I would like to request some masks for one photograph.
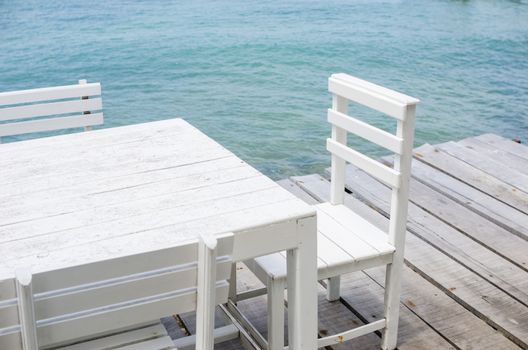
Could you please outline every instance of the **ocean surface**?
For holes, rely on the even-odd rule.
[[[324,147],[330,128],[326,121],[326,111],[331,101],[327,88],[327,78],[332,73],[345,72],[417,97],[422,101],[418,108],[415,144],[437,143],[489,132],[528,141],[528,2],[500,0],[318,1],[240,1],[158,1],[0,0],[0,91],[72,84],[81,79],[102,83],[105,120],[104,128],[176,117],[183,117],[264,173],[276,179],[288,176],[323,171],[330,161]],[[389,131],[393,126],[389,118],[352,107],[354,113]],[[376,148],[353,140],[355,146],[374,156],[384,154]]]

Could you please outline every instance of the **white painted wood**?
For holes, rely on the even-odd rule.
[[[317,314],[317,262],[316,257],[317,253],[316,230],[317,225],[315,217],[299,220],[298,231],[304,233],[299,235],[300,241],[297,249],[288,250],[287,264],[288,278],[287,277],[289,309],[288,315],[289,347],[296,350],[317,348],[317,341],[316,337],[318,329]]]
[[[269,302],[267,304],[268,317],[267,321],[268,335],[268,349],[280,349],[284,348],[284,329],[285,323],[284,318],[285,314],[284,299],[284,295],[286,288],[286,279],[281,278],[273,281],[268,281],[267,285],[268,297]],[[285,266],[285,261],[283,261],[281,266]],[[267,278],[273,278],[272,276]]]
[[[79,100],[72,100],[39,104],[24,105],[15,107],[4,108],[0,108],[0,121],[5,121],[17,119],[21,119],[38,117],[52,115],[69,114],[73,114],[77,112],[90,111],[97,111],[102,109],[102,100],[99,96],[98,98]]]
[[[332,173],[331,178],[331,204],[343,204],[343,196],[345,183],[344,182],[344,172],[346,163],[344,159],[332,153],[331,160]],[[346,130],[335,125],[332,125],[332,139],[336,142],[342,145],[347,145],[347,135]],[[342,97],[334,94],[332,97],[332,109],[341,113],[347,113],[348,105],[348,101]]]
[[[34,309],[34,305],[32,287],[32,277],[30,269],[26,268],[21,268],[16,271],[16,283],[18,300],[19,316],[21,331],[22,345],[25,350],[38,350],[39,348],[36,330],[36,321]]]
[[[0,137],[4,136],[15,135],[71,128],[83,127],[89,131],[93,125],[103,124],[103,112],[93,114],[93,112],[102,110],[102,98],[89,99],[89,96],[101,94],[100,84],[87,84],[85,80],[79,80],[79,84],[75,85],[49,88],[28,90],[0,93],[0,107],[9,106],[0,109],[0,121],[11,121],[0,125]],[[39,117],[40,119],[25,121],[25,119]],[[61,116],[69,113],[71,116]]]
[[[359,152],[338,143],[331,139],[327,139],[327,150],[338,157],[360,168],[380,180],[394,188],[400,187],[401,178],[399,172],[387,166],[364,155]]]
[[[333,96],[333,107],[328,112],[328,118],[332,125],[332,138],[327,140],[327,148],[332,154],[330,203],[317,204],[318,249],[318,279],[329,279],[327,286],[327,300],[335,300],[339,299],[340,275],[346,273],[377,266],[387,266],[387,275],[385,303],[385,318],[370,325],[325,338],[319,342],[319,347],[339,343],[381,328],[385,328],[381,347],[387,350],[396,348],[397,338],[398,317],[406,226],[409,184],[414,129],[415,107],[419,100],[346,75],[339,74],[330,76],[329,89]],[[392,198],[391,217],[388,235],[343,205],[344,195],[345,161],[353,164],[392,188]],[[351,100],[383,112],[397,118],[397,131],[395,136],[361,122],[346,115],[347,100]],[[284,263],[278,253],[274,255],[255,259],[246,264],[267,287],[269,291],[275,291],[276,285],[284,281]],[[348,147],[346,141],[346,130],[398,153],[396,154],[394,170]],[[289,279],[295,275],[295,253],[289,251],[287,256],[288,292],[289,300],[297,301],[301,293],[298,285],[293,285]],[[269,325],[268,330],[269,349],[282,349],[282,344],[277,341],[280,330]],[[290,340],[294,346],[298,344],[293,337],[292,329],[301,315],[295,311],[290,314]],[[278,297],[271,297],[275,292],[268,295],[268,310],[277,310]],[[271,322],[279,322],[276,315]]]
[[[329,301],[335,301],[339,300],[340,296],[340,276],[335,276],[327,279],[327,290],[326,299]]]
[[[172,340],[168,336],[166,337],[158,338],[150,340],[147,340],[143,342],[116,348],[114,349],[118,350],[158,350],[175,349]]]
[[[197,331],[196,336],[196,345],[198,349],[209,350],[213,350],[214,346],[214,339],[213,335],[215,314],[216,268],[216,254],[217,242],[215,238],[211,236],[204,236],[200,236],[198,251],[199,258],[198,275],[198,293],[196,327]]]
[[[170,254],[167,247],[184,245],[197,240],[199,234],[235,231],[233,257],[244,259],[289,249],[297,250],[300,245],[315,246],[315,225],[305,225],[305,221],[314,220],[316,211],[274,183],[181,119],[176,119],[138,125],[5,144],[0,147],[0,179],[5,189],[0,195],[5,205],[0,233],[0,306],[6,304],[6,308],[0,307],[0,335],[1,347],[20,343],[19,329],[4,317],[4,310],[12,315],[12,301],[15,297],[13,269],[20,265],[31,266],[34,272],[34,288],[39,339],[50,345],[64,336],[81,337],[85,334],[105,333],[117,324],[124,327],[166,314],[170,310],[194,308],[196,303],[196,290],[178,294],[162,291],[162,297],[141,295],[155,287],[170,288],[170,275],[185,276],[184,281],[193,280],[185,269],[168,270],[163,275],[163,258],[171,257],[174,266],[187,256]],[[303,312],[295,337],[301,340],[296,348],[316,350],[316,304],[305,304],[317,292],[305,287],[317,278],[303,272],[311,263],[316,264],[315,254],[301,253],[303,264],[298,264],[293,280],[303,287],[305,295],[298,299],[297,309]],[[117,297],[94,298],[100,292],[118,289],[126,292],[126,298],[136,298],[132,305]],[[154,256],[134,265],[124,257],[155,252]],[[217,300],[226,300],[228,291],[227,282],[217,285]],[[71,299],[59,307],[74,312],[61,319],[56,311],[60,298]],[[104,299],[114,305],[102,313]],[[85,298],[77,307],[73,300],[74,295]],[[42,311],[53,318],[40,319],[37,313]],[[315,331],[305,333],[305,323]],[[79,309],[93,304],[91,311]],[[125,289],[125,284],[142,287]],[[230,264],[225,263],[226,273],[230,271]],[[116,276],[121,271],[127,278]],[[215,168],[222,169],[216,176]]]
[[[214,338],[215,344],[238,338],[240,337],[240,332],[237,327],[233,323],[228,325],[224,326],[214,329]],[[188,336],[176,339],[173,342],[177,350],[196,350],[196,335],[194,334]]]
[[[215,305],[227,302],[227,283],[232,263],[231,256],[233,241],[233,234],[218,235],[219,242],[217,246],[207,241],[207,249],[215,251],[206,256],[197,251],[197,243],[186,244],[159,251],[151,252],[55,271],[35,275],[34,283],[41,292],[34,294],[35,314],[39,342],[43,347],[68,342],[92,335],[96,335],[115,328],[129,327],[139,323],[155,320],[172,313],[183,313],[197,309],[197,296],[203,295],[207,299],[199,304],[199,315],[213,315]],[[23,301],[19,306],[24,317],[30,319],[28,303]],[[54,288],[54,280],[60,275],[62,279],[62,289]],[[199,326],[200,337],[205,332],[212,337],[212,327],[208,329]],[[186,279],[179,275],[171,274],[171,271],[185,271],[190,277]],[[27,285],[32,278],[23,276],[20,280],[20,285]],[[26,336],[26,322],[22,321],[23,339],[31,339]],[[197,266],[196,259],[199,265],[209,264],[208,273]],[[164,266],[155,270],[149,270],[154,266],[159,267]],[[0,346],[4,343],[0,335]],[[216,258],[216,251],[222,254]],[[138,281],[148,282],[138,285]],[[175,261],[179,262],[178,266],[173,265]],[[109,279],[109,274],[115,277]],[[200,282],[197,287],[197,277]]]
[[[327,118],[328,122],[365,139],[383,147],[395,153],[400,154],[402,153],[403,140],[400,138],[390,133],[366,123],[357,119],[331,109],[329,109],[327,113]]]
[[[140,343],[144,341],[164,337],[168,337],[165,327],[158,321],[152,325],[111,335],[105,337],[87,341],[61,348],[60,350],[103,350],[112,349],[125,344],[131,344]]]
[[[338,73],[340,74],[333,74],[329,79],[329,91],[334,94],[341,96],[347,99],[379,111],[400,120],[404,120],[406,116],[406,108],[410,105],[415,105],[420,101],[412,97],[399,93],[351,76],[346,74]]]
[[[406,110],[404,121],[398,121],[396,135],[404,140],[402,155],[395,156],[394,169],[401,174],[401,180],[400,187],[392,190],[389,231],[389,243],[395,247],[392,265],[387,265],[385,291],[385,316],[387,323],[383,333],[382,342],[382,349],[389,350],[396,348],[397,344],[397,336],[399,316],[399,304],[401,289],[402,270],[404,261],[404,257],[405,239],[408,207],[409,187],[411,168],[416,105],[409,105]]]
[[[101,88],[100,83],[90,83],[82,85],[74,85],[42,88],[7,92],[0,93],[0,106],[26,103],[30,103],[42,101],[74,98],[78,98],[82,96],[94,96],[101,95]]]
[[[383,319],[346,331],[342,332],[338,334],[326,337],[320,338],[318,341],[318,347],[321,348],[328,346],[340,344],[347,341],[367,334],[385,328],[386,324],[385,318]]]
[[[84,130],[86,131],[90,131],[93,129],[92,125],[86,125],[88,126],[84,126]],[[81,85],[87,84],[87,80],[86,79],[82,79],[77,82]],[[89,110],[84,110],[82,114],[91,114],[91,111]],[[89,96],[83,96],[82,95],[81,100],[88,100],[89,98]]]
[[[469,346],[496,349],[512,349],[517,347],[499,332],[481,319],[481,309],[475,314],[468,310],[465,300],[488,308],[493,305],[495,310],[487,314],[492,320],[511,318],[521,322],[520,312],[523,308],[520,304],[510,305],[511,301],[498,302],[501,297],[490,289],[491,285],[483,286],[472,277],[469,270],[465,270],[448,253],[444,254],[427,244],[432,235],[423,240],[411,233],[415,230],[410,228],[407,238],[406,258],[413,268],[404,267],[403,291],[400,304],[399,349],[438,349],[442,348],[455,349],[445,339],[458,347],[463,348]],[[380,267],[343,276],[342,281],[344,288],[343,298],[370,323],[383,317],[383,287],[385,276],[385,267]],[[366,174],[364,178],[348,178],[347,183],[366,203],[348,194],[344,198],[347,206],[385,231],[388,227],[388,216],[390,205],[386,195],[390,193],[388,188]],[[293,178],[297,184],[320,201],[328,200],[330,183],[317,174]],[[420,236],[430,230],[438,230],[434,223],[424,223],[415,227]],[[441,290],[426,280],[441,274],[445,288]],[[382,196],[369,196],[370,191],[378,187],[386,189]],[[453,299],[447,295],[453,292],[447,289],[456,286],[464,285],[465,291],[453,290],[457,295]],[[504,311],[510,308],[515,309],[514,317],[504,315]],[[436,241],[449,244],[450,237],[440,238]],[[465,253],[465,245],[455,241],[461,252]],[[492,305],[478,295],[488,295],[487,300],[494,300]],[[409,219],[418,216],[409,212]],[[380,204],[380,200],[384,200],[385,204]],[[418,273],[414,271],[420,269]]]
[[[0,124],[0,136],[18,135],[23,134],[64,129],[82,127],[93,125],[98,125],[103,124],[104,120],[102,113],[89,114],[91,115],[76,116],[60,117],[49,119],[36,120],[6,124]]]

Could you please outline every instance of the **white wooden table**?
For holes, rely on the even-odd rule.
[[[316,271],[316,219],[314,210],[182,119],[169,120],[5,144],[0,145],[0,204],[0,281],[12,277],[17,266],[30,266],[34,272],[46,271],[135,253],[160,249],[170,244],[196,239],[199,233],[235,232],[234,257],[239,261],[281,250],[288,250],[289,298],[292,337],[290,349],[316,350],[317,320]]]

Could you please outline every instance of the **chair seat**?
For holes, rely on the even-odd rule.
[[[333,205],[329,203],[316,204],[317,212],[318,240],[317,244],[318,254],[318,279],[324,279],[376,266],[381,266],[391,263],[395,248],[387,242],[387,234],[343,205]],[[285,251],[257,258],[247,262],[251,270],[264,282],[266,278],[281,279],[286,279],[286,256]]]

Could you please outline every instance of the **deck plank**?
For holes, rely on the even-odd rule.
[[[528,215],[516,210],[512,210],[512,207],[483,192],[464,183],[463,182],[420,161],[414,161],[412,165],[412,175],[415,180],[425,184],[441,194],[458,203],[522,238],[528,240]],[[391,159],[384,158],[385,162],[392,163]]]
[[[528,175],[521,172],[509,166],[507,166],[475,151],[451,141],[443,144],[436,145],[436,148],[477,168],[487,173],[504,182],[509,184],[522,191],[528,194]]]
[[[486,143],[498,149],[500,149],[528,160],[528,147],[524,144],[520,144],[518,143],[494,134],[484,134],[474,138],[478,140]]]
[[[528,306],[528,272],[523,268],[512,263],[509,259],[500,256],[470,237],[479,235],[481,230],[476,230],[471,226],[464,227],[469,233],[461,230],[446,221],[449,217],[445,214],[454,215],[453,220],[463,221],[463,217],[471,215],[463,208],[456,208],[456,204],[413,179],[411,183],[408,223],[408,229],[435,247],[443,253],[449,256],[524,305]],[[387,216],[390,209],[390,189],[358,169],[348,166],[347,173],[348,183],[354,183],[354,188],[364,199],[373,204]],[[507,238],[513,238],[516,243],[521,242],[527,246],[527,242],[507,232],[503,232]],[[452,212],[451,208],[459,209],[462,213]],[[512,245],[512,249],[522,252],[522,249],[516,249],[516,245]],[[441,220],[435,213],[439,216],[443,215],[445,220]],[[484,222],[479,226],[486,226]]]
[[[414,154],[415,158],[483,192],[488,194],[512,207],[514,210],[518,210],[528,215],[528,194],[518,190],[513,186],[500,180],[473,166],[437,149],[433,146],[426,144],[415,149]]]
[[[515,170],[522,173],[526,173],[526,169],[528,169],[528,159],[523,158],[511,153],[504,151],[482,141],[476,138],[468,138],[456,142],[460,145],[477,152],[481,155],[503,165],[504,166]]]

